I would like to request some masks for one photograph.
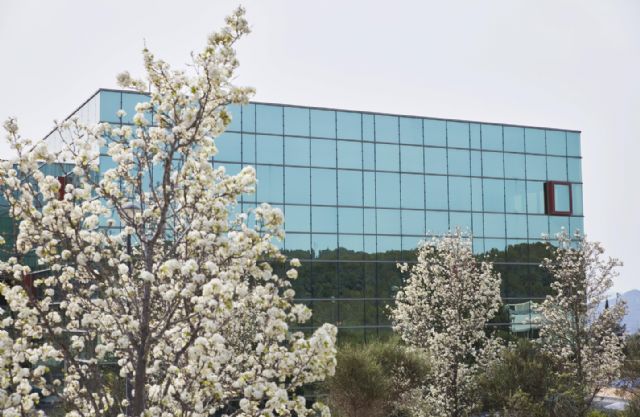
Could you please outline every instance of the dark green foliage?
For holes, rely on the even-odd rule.
[[[376,417],[403,416],[403,411],[399,399],[408,389],[418,386],[428,378],[429,368],[424,358],[410,350],[392,338],[387,341],[379,341],[368,344],[350,344],[341,346],[337,357],[338,363],[335,376],[326,383],[328,394],[327,402],[332,410],[332,415],[338,417]]]

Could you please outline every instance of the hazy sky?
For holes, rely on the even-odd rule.
[[[577,129],[582,131],[585,228],[591,238],[602,241],[610,252],[626,263],[615,289],[621,291],[640,287],[640,255],[637,250],[640,231],[640,175],[640,1],[634,0],[374,1],[285,1],[257,0],[244,2],[254,32],[238,45],[241,64],[237,83],[257,87],[256,100],[318,106]],[[25,136],[42,137],[51,127],[52,119],[65,117],[99,87],[115,87],[115,75],[126,68],[136,75],[142,72],[140,52],[144,41],[159,56],[176,65],[187,63],[189,50],[201,48],[208,33],[221,26],[223,17],[239,2],[219,0],[183,1],[59,1],[1,0],[0,13],[0,118],[18,116]],[[5,156],[7,147],[1,144],[0,157]]]

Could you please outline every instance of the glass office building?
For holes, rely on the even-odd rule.
[[[529,302],[539,300],[548,292],[549,278],[537,267],[545,252],[541,237],[565,230],[583,229],[580,133],[576,131],[501,124],[262,103],[253,103],[230,109],[234,120],[217,142],[219,153],[211,163],[223,165],[232,175],[248,164],[256,167],[259,182],[256,194],[243,196],[239,209],[247,211],[266,201],[284,211],[286,238],[281,244],[284,254],[301,259],[300,277],[294,284],[298,299],[314,309],[310,327],[326,322],[337,323],[343,336],[374,337],[390,331],[387,308],[403,279],[395,264],[415,261],[418,242],[458,227],[473,233],[474,253],[490,256],[503,276],[502,293],[507,307],[495,323],[517,331],[531,331]],[[116,90],[99,90],[74,113],[85,121],[131,124],[136,102],[147,100],[146,95]],[[111,166],[108,156],[101,155],[101,171]],[[122,108],[128,115],[119,119],[115,113]]]

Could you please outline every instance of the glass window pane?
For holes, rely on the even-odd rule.
[[[438,146],[446,146],[446,125],[445,121],[439,120],[427,119],[423,119],[424,135],[424,141],[425,145]]]
[[[569,212],[571,208],[570,193],[570,186],[562,184],[554,184],[554,206],[555,211],[560,212]]]
[[[556,237],[555,236],[560,233],[564,230],[565,232],[569,232],[569,216],[549,216],[550,230],[550,236]]]
[[[375,172],[363,172],[364,180],[364,188],[363,186],[364,194],[364,206],[375,206],[375,189],[376,191],[375,182]]]
[[[255,164],[256,160],[256,134],[250,134],[242,133],[242,159],[244,163]]]
[[[311,198],[312,204],[321,204],[336,205],[336,170],[311,168],[312,188],[312,193]]]
[[[496,152],[482,152],[482,158],[483,176],[494,177],[504,177],[503,158],[503,154]]]
[[[447,176],[435,176],[427,175],[425,178],[426,207],[432,209],[447,209]]]
[[[283,138],[279,136],[257,135],[256,142],[257,163],[274,164],[283,164]]]
[[[451,175],[470,175],[470,152],[466,150],[448,149],[448,173]]]
[[[472,211],[482,211],[483,207],[482,200],[483,200],[482,179],[480,178],[471,178],[472,190]]]
[[[218,152],[214,158],[219,161],[226,161],[241,162],[241,146],[242,148],[241,135],[238,133],[225,132],[215,140],[215,144],[218,149]]]
[[[377,209],[377,234],[391,234],[398,235],[401,233],[400,224],[400,210],[388,209]]]
[[[339,257],[341,260],[346,259],[350,260],[357,259],[363,259],[364,244],[362,235],[349,235],[343,234],[338,236],[340,249],[339,253]]]
[[[545,140],[545,133],[542,129],[525,128],[525,148],[527,153],[546,153]]]
[[[260,133],[279,134],[283,134],[283,108],[279,106],[256,104],[256,131]]]
[[[422,148],[414,146],[404,146],[400,145],[401,158],[400,162],[401,166],[401,170],[404,172],[410,172],[423,173],[423,155]]]
[[[336,116],[334,111],[325,110],[311,109],[311,136],[317,137],[334,138],[336,137],[336,127],[335,120]]]
[[[337,207],[324,207],[312,206],[312,230],[315,234],[316,232],[329,233],[333,233],[337,232]]]
[[[345,168],[362,169],[362,142],[341,141],[337,141],[337,146],[338,168]]]
[[[130,92],[126,92],[122,94],[122,108],[126,113],[122,120],[123,123],[133,124],[133,119],[136,113],[135,108],[138,103],[143,103],[149,101],[149,96],[145,94],[142,94]],[[145,112],[145,117],[150,123],[152,119],[150,112]]]
[[[256,122],[255,118],[256,112],[256,105],[252,103],[242,106],[242,130],[246,132],[256,132]]]
[[[470,233],[472,229],[471,218],[471,213],[451,212],[450,215],[450,222],[452,231],[458,228],[465,233]]]
[[[117,112],[122,109],[121,94],[120,92],[106,91],[100,91],[100,119],[102,122],[117,123],[121,122],[120,118],[117,116]]]
[[[422,175],[402,174],[401,180],[402,182],[401,188],[402,194],[402,208],[413,208],[420,209],[424,208],[424,178]]]
[[[547,130],[546,133],[547,153],[555,155],[566,155],[566,135],[564,131],[551,130]]]
[[[560,157],[547,157],[548,179],[552,180],[567,181],[567,162],[566,158]]]
[[[285,208],[285,229],[287,232],[309,232],[311,227],[311,210],[309,206],[299,206],[287,205]],[[308,235],[307,238],[306,247],[309,247]],[[287,234],[286,241],[289,241],[289,234]]]
[[[283,167],[271,166],[257,166],[257,178],[258,182],[257,189],[257,200],[260,202],[279,203],[283,202]]]
[[[364,209],[364,234],[376,234],[376,209]]]
[[[338,170],[338,203],[341,205],[355,205],[359,206],[363,204],[363,196],[362,171],[352,171]]]
[[[377,205],[383,207],[400,207],[400,175],[396,173],[390,173],[376,172],[376,195]]]
[[[570,156],[581,156],[580,135],[578,132],[567,132],[567,154]]]
[[[526,155],[526,163],[527,179],[547,180],[546,171],[546,159],[544,156],[530,155]]]
[[[311,241],[310,235],[308,234],[290,233],[288,232],[285,239],[285,247],[288,255],[292,257],[298,257],[304,259],[308,259],[310,255]],[[306,206],[306,210],[310,212],[310,208]],[[310,228],[309,224],[306,228]],[[298,295],[297,291],[295,295]]]
[[[526,181],[506,180],[505,183],[505,204],[507,212],[524,213],[526,212]]]
[[[484,235],[484,227],[483,214],[481,213],[472,213],[472,219],[473,227],[472,232],[474,237],[480,237]]]
[[[544,196],[544,183],[538,182],[527,181],[527,197],[528,213],[536,213],[541,214],[545,213]]]
[[[350,208],[340,207],[338,212],[339,228],[340,233],[354,233],[363,234],[363,208]]]
[[[484,211],[491,211],[504,212],[504,180],[490,179],[483,179],[483,193]]]
[[[470,178],[458,177],[449,177],[449,210],[471,210],[471,189]]]
[[[297,165],[310,166],[310,143],[308,138],[290,137],[285,137],[285,164],[290,165]]]
[[[400,143],[423,145],[422,132],[422,119],[416,118],[412,118],[400,117]]]
[[[573,214],[576,215],[583,215],[583,207],[582,184],[572,184],[572,192]]]
[[[506,215],[507,235],[510,238],[527,238],[527,215],[519,215],[509,214]]]
[[[362,117],[363,141],[374,141],[374,118],[372,114],[363,114]]]
[[[375,149],[374,144],[370,143],[363,143],[363,168],[372,170],[375,169]]]
[[[427,147],[424,148],[425,160],[425,172],[429,173],[438,174],[447,174],[447,153],[445,148],[435,148]]]
[[[329,262],[318,263],[313,265],[314,297],[328,297],[336,295],[336,289],[332,289],[322,290],[328,285],[335,281],[330,275],[332,270],[335,270],[335,263]],[[322,234],[314,233],[311,237],[312,250],[316,259],[335,259],[335,255],[337,247],[337,234]]]
[[[504,134],[504,151],[525,152],[524,143],[524,129],[519,127],[506,126],[503,128]]]
[[[584,228],[583,219],[582,217],[571,217],[570,220],[570,233],[573,234],[577,232],[577,231],[584,232]]]
[[[481,152],[477,151],[471,151],[471,175],[474,176],[482,176],[482,169]]]
[[[528,215],[528,231],[530,239],[541,239],[543,235],[548,236],[549,232],[548,221],[548,217],[544,216]]]
[[[312,166],[325,167],[336,167],[336,141],[332,140],[316,139],[311,139],[311,162]]]
[[[337,130],[338,138],[347,139],[353,139],[360,140],[362,137],[361,127],[362,123],[361,118],[361,114],[354,112],[337,112]]]
[[[310,179],[310,168],[295,168],[285,167],[285,188],[286,202],[289,203],[310,204],[310,199],[311,188]]]
[[[425,235],[425,215],[424,211],[418,210],[402,210],[402,231],[403,235],[416,235],[421,237]]]
[[[480,125],[476,123],[471,123],[470,126],[470,138],[471,148],[476,149],[480,149],[481,147]]]
[[[309,125],[309,109],[296,107],[284,107],[284,133],[287,135],[309,136],[310,132]]]
[[[395,171],[399,171],[399,149],[398,145],[376,144],[376,169],[379,170]]]
[[[577,158],[567,158],[568,168],[568,180],[572,182],[582,182],[581,169],[581,159]]]
[[[504,153],[504,162],[505,178],[512,178],[525,179],[525,158],[523,154],[516,154]]]
[[[378,259],[383,260],[397,260],[400,258],[399,253],[401,250],[401,236],[377,236],[377,241]]]
[[[394,116],[382,115],[375,115],[375,129],[376,141],[389,142],[398,142],[398,118]]]
[[[492,125],[482,124],[481,127],[482,145],[482,149],[493,150],[503,150],[502,131],[502,127],[498,125]]]
[[[469,127],[469,123],[457,122],[447,122],[447,126],[448,146],[451,147],[467,148],[470,146]]]
[[[497,238],[505,236],[505,214],[484,213],[484,235],[491,238]]]
[[[427,235],[440,235],[449,231],[448,213],[441,211],[426,211],[426,223]]]

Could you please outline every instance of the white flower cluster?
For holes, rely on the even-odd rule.
[[[264,204],[255,210],[255,226],[247,226],[247,214],[232,216],[240,195],[255,191],[255,170],[247,167],[235,176],[226,175],[224,168],[213,168],[211,161],[216,152],[215,140],[231,121],[225,105],[246,102],[252,90],[231,85],[238,62],[232,45],[249,30],[242,9],[235,11],[221,32],[211,35],[203,51],[194,56],[195,76],[172,69],[145,49],[146,82],[134,80],[127,72],[117,78],[123,86],[138,89],[151,87],[150,102],[135,106],[134,127],[86,126],[74,118],[57,126],[66,145],[59,153],[21,138],[13,118],[4,125],[17,158],[0,163],[0,190],[19,229],[13,250],[16,256],[0,265],[6,284],[0,289],[9,306],[0,335],[0,406],[5,416],[29,414],[38,398],[31,387],[40,387],[59,396],[69,417],[128,415],[203,417],[226,411],[236,416],[327,415],[327,409],[317,402],[312,406],[300,393],[300,386],[322,380],[334,372],[336,328],[325,324],[308,337],[289,326],[309,320],[310,309],[294,303],[290,280],[297,279],[298,260],[293,259],[285,277],[276,275],[271,264],[285,261],[273,242],[283,236],[281,211]],[[58,179],[43,172],[42,165],[71,160],[68,185],[61,191]],[[98,149],[106,146],[115,166],[98,179]],[[25,255],[36,253],[39,272],[34,282],[37,296],[24,290],[32,271]],[[64,363],[62,377],[43,378],[44,363]],[[114,383],[131,387],[126,394],[107,383],[113,365],[120,380]],[[151,110],[157,123],[149,125]]]
[[[393,327],[408,344],[423,351],[430,359],[433,371],[433,380],[416,393],[414,412],[418,415],[448,417],[465,415],[475,406],[477,399],[474,390],[477,375],[496,357],[499,345],[495,340],[486,338],[485,325],[497,312],[501,302],[500,293],[500,275],[494,272],[492,264],[487,262],[478,262],[472,253],[471,239],[458,231],[422,244],[418,253],[418,262],[409,269],[406,264],[399,267],[410,272],[405,284],[397,294],[392,312]]]

